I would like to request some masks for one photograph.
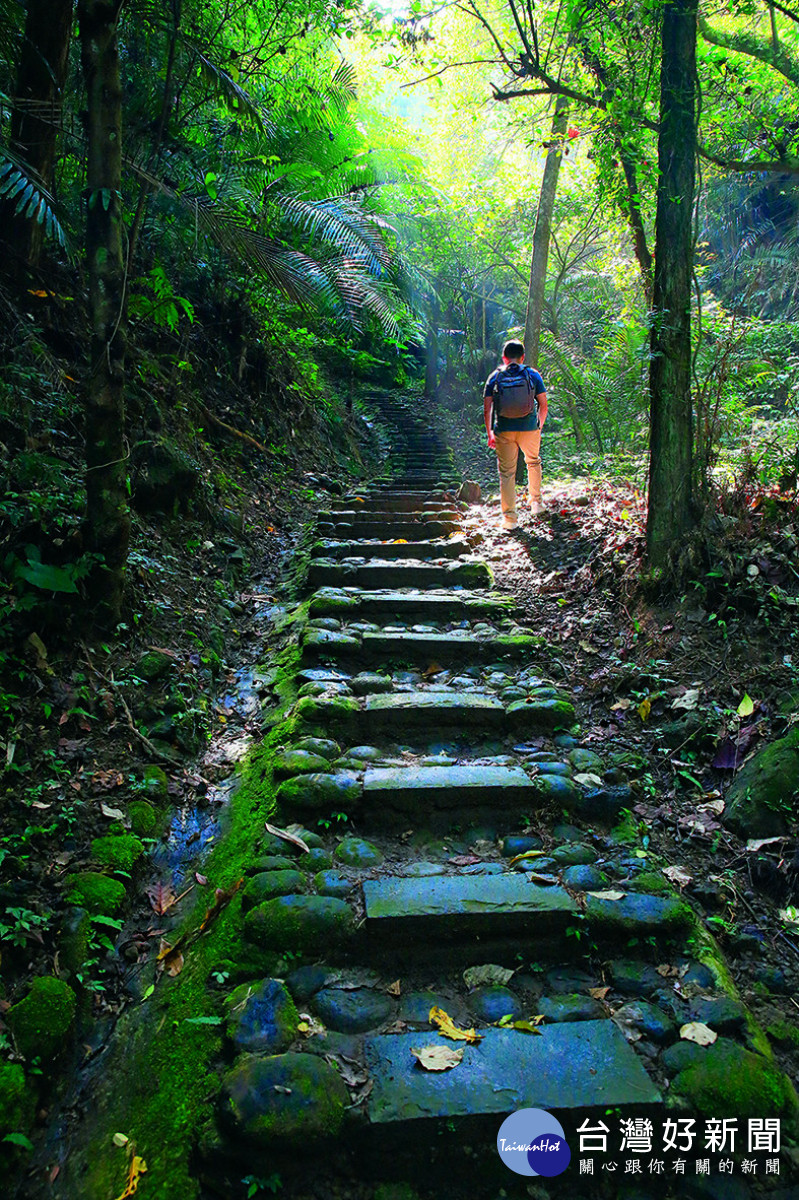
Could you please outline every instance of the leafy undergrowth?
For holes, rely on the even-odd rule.
[[[668,596],[642,568],[645,512],[642,497],[632,489],[604,482],[578,480],[545,484],[546,512],[537,520],[525,515],[517,533],[501,533],[496,498],[470,511],[469,524],[485,536],[481,550],[491,565],[498,589],[516,595],[555,649],[554,671],[580,703],[585,742],[599,750],[625,750],[638,766],[627,819],[631,841],[687,895],[727,954],[737,987],[770,1037],[776,1056],[793,1081],[799,1081],[799,1039],[794,1034],[799,990],[799,853],[797,849],[797,781],[794,777],[775,804],[779,836],[764,837],[761,828],[728,828],[728,795],[734,780],[750,758],[799,724],[799,510],[795,501],[780,495],[744,491],[721,498],[716,513],[689,550],[694,565],[683,591]]]

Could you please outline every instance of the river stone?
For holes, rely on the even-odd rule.
[[[322,683],[324,682],[308,682],[300,687],[298,693],[299,697],[347,696],[351,694],[348,685],[340,682]]]
[[[554,736],[553,741],[554,745],[560,749],[569,749],[577,747],[577,741],[575,737],[570,734],[564,733],[559,733]]]
[[[312,754],[319,756],[327,761],[331,761],[341,753],[338,743],[331,739],[327,739],[314,737],[304,737],[297,742],[295,749],[306,751]]]
[[[532,729],[554,730],[570,727],[575,721],[576,717],[574,707],[569,701],[554,697],[542,697],[538,695],[528,697],[523,700],[513,702],[505,709],[509,728],[519,734],[524,735]]]
[[[314,847],[309,849],[308,853],[303,855],[299,861],[299,864],[304,870],[316,872],[332,867],[332,857],[328,851],[322,847]]]
[[[392,691],[394,685],[391,677],[371,672],[362,672],[352,678],[350,685],[353,693],[359,695],[386,693]]]
[[[552,1023],[600,1019],[605,1015],[602,1007],[593,997],[576,994],[556,994],[541,997],[537,1003],[537,1011],[545,1017],[547,1021]]]
[[[691,909],[678,898],[654,896],[644,893],[630,893],[617,900],[611,900],[594,896],[588,893],[585,910],[590,926],[606,935],[646,937],[652,934],[661,938],[670,937],[690,926],[693,918]]]
[[[317,964],[305,965],[295,969],[286,977],[286,984],[294,999],[298,1003],[304,1003],[323,987],[330,972],[327,967]]]
[[[279,804],[295,809],[318,811],[322,809],[335,810],[351,806],[361,798],[362,784],[354,774],[343,772],[334,774],[314,773],[295,777],[282,782],[277,789],[276,798]]]
[[[540,775],[545,775],[570,777],[572,773],[571,768],[567,763],[556,761],[541,761],[537,764]]]
[[[323,772],[328,769],[328,760],[322,756],[303,749],[294,749],[277,754],[273,760],[273,775],[279,779],[302,773]]]
[[[347,837],[336,848],[334,854],[335,860],[346,865],[359,868],[367,868],[378,866],[383,860],[383,854],[376,846],[364,839],[353,837]]]
[[[426,861],[417,861],[409,864],[405,867],[403,872],[407,877],[423,878],[446,874],[446,866],[442,863]]]
[[[343,899],[350,894],[356,885],[355,881],[335,870],[321,870],[314,877],[314,886],[320,895]]]
[[[529,873],[540,873],[545,874],[558,871],[558,863],[552,858],[547,856],[538,858],[528,859],[524,859],[514,865],[514,870]]]
[[[242,894],[242,911],[246,911],[263,902],[277,896],[285,896],[304,891],[307,885],[306,877],[296,869],[288,869],[262,872],[250,878]]]
[[[548,989],[554,994],[573,994],[579,992],[587,992],[589,988],[597,986],[597,979],[592,975],[576,967],[556,967],[545,974],[545,982]]]
[[[726,795],[726,805],[723,817],[724,824],[743,838],[760,838],[787,834],[795,813],[797,793],[799,789],[799,726],[794,726],[786,736],[774,742],[748,761],[737,774]]]
[[[651,1040],[661,1044],[673,1041],[677,1033],[677,1027],[667,1013],[655,1005],[645,1000],[635,1000],[627,1003],[619,1008],[614,1015],[614,1020],[622,1026],[628,1026],[638,1030]]]
[[[537,799],[540,803],[551,803],[560,807],[575,808],[580,802],[580,788],[568,777],[556,775],[540,774],[534,780]]]
[[[515,1020],[523,1015],[523,1007],[519,998],[507,988],[499,986],[487,986],[478,988],[469,994],[467,1002],[471,1010],[477,1018],[491,1024],[495,1023],[505,1016],[510,1014]]]
[[[729,1034],[738,1032],[745,1028],[747,1017],[746,1011],[740,1002],[729,996],[711,998],[696,998],[691,1002],[688,1020],[702,1022],[718,1033]]]
[[[351,908],[342,900],[332,896],[294,895],[274,898],[256,906],[247,913],[244,920],[244,932],[248,939],[264,949],[281,951],[290,950],[303,953],[312,953],[322,951],[349,938],[354,930],[354,918]]]
[[[467,1026],[471,1020],[465,1007],[458,999],[449,997],[445,998],[438,993],[430,990],[409,993],[400,997],[399,1019],[408,1023],[430,1026],[429,1017],[430,1010],[434,1007],[438,1007],[446,1011],[456,1025],[463,1027]]]
[[[716,975],[705,963],[688,960],[679,960],[679,966],[688,968],[682,978],[682,985],[694,984],[701,988],[710,989],[717,987]]]
[[[268,855],[257,859],[246,869],[246,875],[251,876],[273,871],[297,870],[297,860],[283,855]]]
[[[341,630],[342,626],[342,622],[338,619],[331,617],[316,617],[311,619],[307,623],[308,627],[336,631]]]
[[[632,801],[632,792],[629,784],[613,785],[599,788],[592,788],[582,793],[576,806],[579,816],[592,820],[610,823],[615,821],[623,809],[631,807]]]
[[[526,693],[522,688],[516,687],[509,687],[501,690],[499,694],[502,701],[506,706],[519,701],[523,701],[526,697]]]
[[[603,771],[603,762],[600,756],[591,750],[581,747],[577,747],[572,749],[568,756],[569,761],[576,771],[581,772],[594,773]]]
[[[672,1076],[702,1061],[708,1048],[686,1040],[678,1040],[662,1051],[659,1061],[668,1075]]]
[[[561,877],[564,885],[573,889],[586,891],[591,890],[600,890],[607,886],[607,877],[595,866],[588,864],[577,864],[566,867],[563,871]]]
[[[288,1048],[296,1035],[299,1016],[289,992],[280,980],[268,979],[259,984],[245,983],[236,988],[224,1001],[227,1012],[226,1030],[237,1051],[277,1054]]]
[[[644,997],[649,996],[663,987],[664,980],[651,965],[633,960],[614,960],[609,965],[609,971],[613,987],[619,991],[635,997]]]
[[[304,1053],[287,1053],[269,1057],[250,1055],[242,1057],[224,1077],[221,1102],[223,1117],[237,1135],[271,1153],[281,1144],[299,1149],[311,1142],[336,1137],[351,1099],[341,1076],[320,1057]]]
[[[353,989],[325,988],[317,993],[314,999],[314,1009],[327,1027],[340,1033],[353,1034],[362,1033],[376,1028],[385,1022],[393,1015],[394,1007],[392,999],[383,993],[365,988]]]
[[[572,843],[559,846],[551,851],[551,857],[561,866],[586,865],[595,863],[598,857],[597,851],[585,844]]]
[[[354,727],[360,712],[360,707],[356,698],[346,696],[314,697],[306,696],[299,699],[293,709],[298,720],[307,726],[336,727],[344,732]]]
[[[384,756],[384,752],[377,747],[366,745],[362,745],[351,748],[346,751],[346,758],[357,761],[365,762],[380,761]]]
[[[485,863],[472,864],[459,869],[461,874],[470,875],[494,875],[503,874],[506,868],[503,864],[496,862],[483,862]]]
[[[541,838],[530,835],[520,835],[518,836],[508,836],[503,839],[501,845],[501,855],[506,858],[511,858],[523,853],[541,849],[543,845]]]

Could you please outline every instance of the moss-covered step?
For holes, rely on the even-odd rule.
[[[370,619],[377,617],[423,617],[442,622],[458,620],[471,617],[501,619],[512,613],[517,606],[511,598],[487,591],[457,590],[383,589],[367,590],[354,587],[334,588],[319,588],[310,599],[309,610],[312,616],[345,615],[350,618]]]
[[[412,1051],[421,1044],[420,1033],[372,1036],[365,1043],[366,1060],[373,1084],[367,1107],[369,1122],[375,1126],[411,1122],[435,1119],[454,1119],[503,1114],[530,1107],[560,1110],[573,1110],[647,1105],[647,1113],[662,1103],[659,1091],[619,1029],[608,1019],[543,1026],[540,1036],[533,1037],[514,1030],[488,1029],[479,1045],[462,1044],[463,1058],[455,1070],[435,1073],[420,1070]]]
[[[376,558],[391,560],[399,558],[422,560],[454,559],[469,551],[468,539],[461,535],[446,540],[410,542],[404,539],[390,540],[352,540],[344,542],[328,540],[320,541],[314,545],[311,552],[312,557],[336,560],[345,558],[360,557],[367,559]]]
[[[312,587],[352,585],[368,588],[410,587],[414,588],[460,586],[472,588],[489,588],[493,579],[489,567],[483,562],[451,562],[437,564],[411,559],[401,559],[390,561],[348,559],[342,560],[316,558],[311,560],[308,570],[308,584]]]
[[[513,957],[523,944],[535,947],[536,957],[552,958],[562,953],[566,930],[577,923],[580,914],[576,902],[563,887],[536,887],[522,874],[474,876],[442,876],[419,878],[384,877],[362,883],[365,906],[365,935],[367,952],[376,957],[386,956],[405,969],[412,961],[461,961],[466,945],[473,960],[499,961]],[[497,959],[482,956],[499,955]]]
[[[368,632],[359,634],[310,628],[305,631],[302,640],[302,658],[304,663],[357,659],[359,666],[391,662],[420,664],[439,663],[470,663],[527,657],[542,643],[539,637],[531,635],[477,635],[469,630],[457,630],[441,633],[396,633]],[[543,726],[550,729],[549,717],[557,718],[558,725],[568,726],[574,722],[574,712],[570,705],[565,710],[544,701],[534,708],[536,712],[544,711],[547,719]],[[521,724],[514,719],[510,727],[515,730]],[[531,716],[531,706],[527,706],[527,717]]]
[[[404,514],[420,512],[429,513],[465,511],[466,506],[450,497],[445,498],[442,494],[426,494],[418,492],[403,493],[386,491],[374,492],[368,491],[360,494],[347,496],[338,501],[331,503],[331,511],[370,511],[397,514]]]
[[[462,511],[453,505],[431,509],[420,507],[406,513],[393,513],[369,508],[364,504],[348,509],[331,510],[320,512],[317,519],[319,524],[344,524],[352,526],[365,525],[376,525],[385,529],[403,525],[418,524],[459,523],[462,517]]]
[[[448,536],[461,531],[461,523],[458,519],[422,518],[408,520],[385,517],[379,519],[363,513],[357,521],[351,521],[343,514],[328,514],[321,514],[316,525],[318,537],[332,538],[336,540],[367,539],[403,538],[409,542],[424,541]]]
[[[424,732],[436,734],[442,729],[472,730],[482,733],[503,731],[505,727],[505,711],[501,702],[493,695],[470,692],[417,692],[369,695],[366,699],[359,727],[369,736],[391,733],[395,738],[410,732]]]
[[[608,894],[619,898],[609,898],[602,894],[587,894],[585,904],[585,916],[592,935],[603,942],[626,941],[632,938],[654,938],[661,942],[675,941],[692,926],[694,918],[690,906],[684,901],[675,896],[654,895],[643,892],[622,894],[612,891]]]

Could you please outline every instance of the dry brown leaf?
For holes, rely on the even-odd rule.
[[[309,853],[309,848],[303,839],[287,831],[274,826],[267,822],[265,826],[267,832],[298,847],[305,853]]]
[[[120,810],[109,806],[102,802],[101,801],[100,808],[101,814],[108,819],[123,821],[126,819],[126,814]]]
[[[597,1000],[604,1001],[610,990],[610,986],[601,986],[599,987],[589,988],[588,993],[591,997]]]
[[[685,869],[677,865],[674,865],[669,867],[663,868],[663,873],[666,878],[681,888],[691,884],[693,878]]]
[[[195,879],[197,883],[201,886],[205,886],[208,884],[208,880],[205,876],[195,872]]]
[[[228,889],[216,889],[214,903],[207,911],[198,931],[200,933],[204,932],[229,902],[242,886],[244,882],[243,877]]]
[[[474,1028],[463,1030],[456,1026],[449,1015],[439,1007],[434,1006],[430,1009],[429,1016],[430,1023],[438,1026],[440,1035],[457,1041],[465,1041],[472,1044],[478,1044],[482,1039],[482,1035],[477,1034]]]
[[[625,892],[616,890],[605,890],[603,891],[591,891],[587,893],[590,896],[597,899],[611,901],[617,901],[622,899],[626,894]]]
[[[611,711],[617,711],[626,712],[632,705],[632,701],[628,698],[622,698],[613,705],[611,707]]]
[[[423,1069],[434,1072],[449,1070],[458,1065],[462,1060],[464,1051],[453,1049],[439,1044],[431,1046],[422,1047],[418,1049],[412,1048],[411,1053],[417,1060]]]
[[[680,1038],[694,1043],[701,1046],[712,1045],[717,1040],[718,1034],[702,1022],[691,1022],[684,1025],[680,1028]]]
[[[438,663],[433,662],[422,672],[423,678],[428,678],[441,672],[443,669]]]
[[[656,969],[657,973],[664,978],[678,978],[680,975],[680,969],[676,966],[669,964],[660,964]]]
[[[397,997],[401,995],[401,982],[399,978],[395,982],[390,985],[387,989],[388,994]]]
[[[153,885],[146,890],[153,910],[158,915],[165,915],[174,905],[176,901],[176,897],[170,886],[162,882]]]
[[[509,860],[508,867],[512,867],[521,861],[527,861],[532,860],[538,857],[545,857],[545,852],[542,850],[532,850],[518,854]]]
[[[157,959],[170,976],[175,977],[182,972],[185,960],[179,942],[172,946],[162,939],[160,943]]]

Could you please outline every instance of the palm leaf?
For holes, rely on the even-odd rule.
[[[42,226],[47,237],[68,251],[67,237],[57,210],[56,202],[32,170],[11,147],[0,145],[0,198],[9,204],[14,203],[13,215],[21,215],[28,219],[33,219]]]

